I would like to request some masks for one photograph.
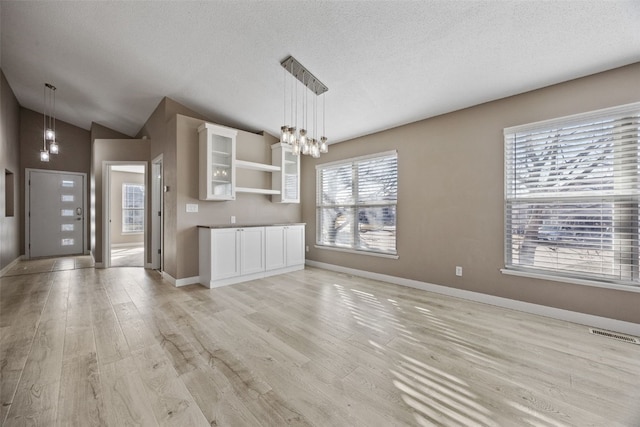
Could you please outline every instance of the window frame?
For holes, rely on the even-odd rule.
[[[396,149],[382,152],[324,163],[316,165],[316,248],[342,252],[354,253],[387,258],[398,259],[397,229],[398,223],[398,153]],[[343,206],[358,215],[360,209],[368,208],[393,207],[395,213],[394,215],[395,231],[393,235],[394,252],[372,250],[358,246],[359,221],[355,219],[351,234],[351,242],[349,246],[327,244],[322,242],[322,210],[326,208]],[[359,184],[357,174],[357,165],[371,160],[387,158],[395,156],[396,166],[396,196],[395,200],[382,203],[378,202],[372,203],[362,202],[359,197]],[[348,203],[322,204],[322,171],[332,168],[338,168],[350,165],[352,177],[352,201]]]
[[[122,202],[121,209],[122,213],[121,234],[124,235],[128,235],[143,234],[145,225],[145,216],[144,212],[145,208],[145,195],[146,189],[144,183],[122,183]],[[142,207],[138,208],[132,207],[127,207],[128,203],[127,198],[127,187],[142,187]],[[130,211],[142,211],[142,219],[141,230],[126,230],[125,227],[127,225],[126,218],[126,214]]]
[[[549,268],[517,265],[512,263],[513,253],[512,237],[514,232],[509,227],[511,206],[536,200],[535,196],[529,199],[525,196],[520,198],[516,197],[510,197],[515,181],[510,181],[509,168],[515,166],[515,161],[508,156],[508,144],[515,144],[515,134],[565,129],[575,126],[587,126],[591,123],[597,123],[609,119],[621,121],[625,116],[634,117],[640,115],[640,102],[587,112],[518,126],[509,127],[504,129],[504,204],[503,208],[504,218],[503,236],[504,252],[504,268],[501,272],[506,274],[592,286],[611,288],[640,292],[640,260],[635,259],[629,264],[620,265],[614,264],[615,269],[629,266],[634,269],[630,280],[618,279],[607,277],[604,273],[592,274],[586,271],[580,272],[561,271]],[[606,204],[608,200],[616,206],[625,204],[625,200],[633,200],[633,204],[640,205],[640,190],[636,187],[632,196],[620,196],[616,194],[603,195],[602,190],[590,190],[585,199],[601,197],[601,203]],[[567,204],[571,204],[580,199],[568,193],[567,196],[559,196],[560,193],[556,192],[543,197],[544,200],[561,201]],[[629,141],[636,144],[635,152],[640,154],[640,131]],[[640,241],[640,227],[636,214],[634,234],[635,242]],[[640,180],[640,168],[636,167],[632,175],[636,180]],[[623,248],[634,254],[633,242]],[[614,254],[618,254],[621,249],[613,248]],[[615,174],[613,179],[617,179],[621,175]],[[605,237],[604,230],[601,236]],[[639,251],[636,246],[635,253]],[[614,149],[620,145],[614,145]],[[636,164],[640,159],[636,158]]]

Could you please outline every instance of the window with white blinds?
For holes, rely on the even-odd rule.
[[[635,286],[639,286],[639,165],[640,103],[549,121],[505,129],[505,261],[507,269]]]
[[[122,233],[144,233],[144,197],[145,187],[141,184],[134,184],[124,183],[122,187]]]
[[[356,158],[317,166],[317,244],[323,246],[394,255],[396,254],[397,161],[397,151],[392,151],[369,156]]]

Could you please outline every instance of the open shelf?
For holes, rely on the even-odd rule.
[[[273,195],[277,195],[281,192],[277,190],[267,189],[255,188],[241,187],[236,187],[235,190],[238,193],[253,193],[258,194]]]
[[[236,167],[245,169],[261,171],[272,172],[276,172],[281,170],[280,167],[267,164],[258,163],[240,160],[236,160]]]

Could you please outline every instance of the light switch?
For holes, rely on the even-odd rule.
[[[198,211],[198,204],[186,204],[186,212],[191,213],[197,213]]]

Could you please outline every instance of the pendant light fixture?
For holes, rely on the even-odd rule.
[[[325,134],[325,98],[324,94],[329,89],[294,58],[290,56],[280,63],[284,70],[283,122],[287,123],[287,106],[289,106],[289,124],[281,125],[280,142],[289,145],[294,155],[309,155],[315,158],[319,158],[321,153],[328,153],[328,140]],[[319,129],[318,110],[318,96],[322,96],[322,136],[318,137],[317,133]],[[297,130],[299,112],[301,117],[300,129]],[[301,82],[303,88],[299,94],[298,87]],[[290,85],[290,97],[287,97],[287,89]],[[313,95],[313,99],[309,100],[309,94]],[[311,113],[311,122],[307,119]]]
[[[59,154],[59,146],[56,137],[55,103],[55,95],[56,87],[49,83],[44,83],[43,118],[43,147],[40,153],[40,160],[44,162],[49,162],[51,154]],[[47,142],[50,145],[47,147]]]

